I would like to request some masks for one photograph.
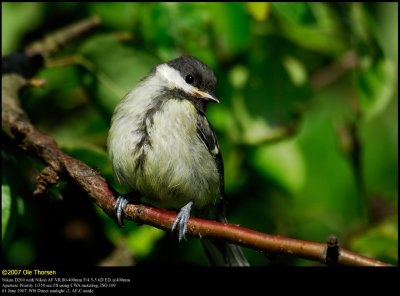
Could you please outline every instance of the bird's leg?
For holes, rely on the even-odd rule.
[[[128,203],[140,203],[140,196],[136,193],[138,192],[133,191],[123,195],[118,195],[118,197],[115,204],[116,216],[117,220],[117,224],[121,227],[125,226],[124,225],[123,219],[124,211],[125,208]]]
[[[181,208],[172,226],[172,230],[173,232],[177,226],[179,230],[179,234],[178,236],[180,242],[184,237],[186,240],[185,236],[187,229],[188,221],[190,217],[190,213],[193,203],[191,200],[190,202]]]

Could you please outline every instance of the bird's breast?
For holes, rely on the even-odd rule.
[[[125,170],[123,179],[128,186],[142,193],[145,197],[159,202],[167,207],[180,208],[190,201],[194,201],[195,207],[200,208],[214,203],[218,200],[220,192],[219,175],[215,162],[207,147],[198,136],[196,128],[197,111],[191,102],[184,100],[168,99],[151,112],[147,112],[146,116],[132,120],[130,128],[136,139],[131,143],[130,148],[125,152],[128,165]]]

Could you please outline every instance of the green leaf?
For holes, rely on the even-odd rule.
[[[136,256],[140,257],[144,257],[148,255],[153,249],[156,241],[158,241],[164,234],[165,236],[165,231],[156,228],[148,225],[142,225],[142,226],[129,234],[127,238],[127,244],[129,248],[133,251]]]
[[[232,85],[233,86],[238,89],[242,89],[246,85],[248,81],[249,73],[248,68],[242,65],[238,65],[234,67],[229,71],[228,76],[229,80]]]
[[[110,27],[114,29],[123,29],[121,30],[133,29],[137,22],[139,10],[139,3],[129,2],[120,2],[106,3],[96,2],[88,6],[89,10],[92,14],[98,15],[101,19],[103,25]]]
[[[397,84],[397,78],[395,64],[390,60],[382,58],[368,67],[368,62],[366,67],[367,68],[358,73],[358,87],[361,108],[367,120],[371,120],[385,110],[391,99],[394,98],[394,94]]]
[[[249,45],[250,37],[250,18],[248,13],[247,13],[245,4],[237,2],[233,3],[225,3],[220,2],[216,3],[210,3],[211,12],[212,12],[214,30],[217,37],[215,40],[217,43],[218,48],[221,52],[222,56],[229,57],[242,51]]]
[[[9,221],[11,213],[11,191],[9,186],[4,184],[2,184],[2,240],[4,239],[6,231]]]
[[[368,192],[375,192],[380,194],[393,200],[398,200],[398,175],[399,171],[398,160],[398,124],[393,124],[398,122],[398,99],[392,99],[387,107],[381,114],[374,119],[369,121],[364,121],[360,126],[359,135],[362,140],[363,168],[363,172],[365,185]]]
[[[273,123],[282,125],[293,121],[293,114],[295,109],[302,105],[311,98],[311,92],[308,83],[304,83],[304,79],[307,79],[304,72],[300,78],[300,81],[292,81],[290,74],[285,67],[284,62],[287,57],[284,53],[286,49],[284,44],[280,44],[280,50],[265,54],[262,59],[254,59],[251,63],[248,72],[250,73],[247,86],[244,90],[244,102],[249,112],[249,116],[256,120],[262,119]],[[280,43],[279,39],[273,38],[269,41]]]
[[[350,243],[350,248],[355,251],[367,256],[385,261],[389,261],[393,264],[398,264],[398,217],[397,215],[382,222],[378,225],[372,228],[352,239]]]
[[[259,21],[262,21],[267,19],[269,15],[271,8],[271,3],[265,2],[246,2],[246,5],[250,15],[255,19]]]
[[[80,52],[83,58],[82,63],[92,75],[91,77],[83,77],[85,85],[89,87],[89,92],[92,96],[94,100],[98,100],[100,105],[104,108],[110,117],[116,105],[127,93],[130,89],[134,88],[137,83],[160,61],[153,56],[143,51],[136,50],[131,47],[125,46],[109,36],[97,36],[90,39],[82,45]]]
[[[277,17],[280,22],[281,30],[282,34],[290,40],[294,42],[299,46],[315,51],[323,53],[335,55],[344,51],[347,46],[339,26],[340,22],[336,18],[335,14],[331,10],[327,3],[272,3],[273,13]]]
[[[73,149],[76,147],[104,147],[110,122],[102,117],[99,113],[92,109],[88,108],[84,108],[79,110],[75,111],[74,115],[64,120],[57,126],[53,127],[51,134],[57,141],[62,149]]]
[[[45,68],[38,72],[38,78],[42,79],[46,81],[46,86],[39,88],[29,88],[26,92],[22,92],[22,100],[25,108],[31,119],[51,128],[63,122],[60,117],[77,108],[81,107],[82,105],[87,99],[80,87],[81,82],[77,74],[77,65],[69,65],[63,67]]]
[[[283,64],[285,67],[290,77],[293,84],[294,85],[299,87],[303,85],[308,81],[308,77],[306,69],[304,64],[299,60],[292,56],[285,56],[283,60]]]
[[[302,2],[293,3],[287,2],[273,2],[271,4],[275,13],[285,18],[287,22],[295,23],[293,24],[298,25],[316,25],[317,21],[311,9],[310,8],[308,3]]]
[[[294,194],[299,192],[302,188],[304,184],[306,175],[306,165],[301,152],[295,140],[291,140],[272,145],[265,145],[258,148],[254,154],[251,161],[253,165],[262,175],[285,189],[289,192]]]
[[[304,118],[297,139],[307,166],[307,177],[303,190],[293,198],[289,210],[298,222],[296,226],[296,236],[305,237],[311,240],[324,240],[329,233],[335,233],[338,237],[344,236],[363,219],[361,196],[358,194],[353,170],[349,162],[338,148],[338,134],[336,128],[337,124],[344,121],[348,108],[347,85],[335,85],[318,92],[313,101],[313,106]]]
[[[242,170],[244,159],[245,161],[245,156],[242,151],[238,150],[235,146],[229,145],[229,143],[220,142],[223,157],[224,165],[224,172],[225,177],[224,179],[225,191],[228,196],[236,192],[246,184],[248,174],[246,170]]]
[[[43,8],[44,4],[39,2],[33,3],[26,3],[28,2],[20,3],[4,2],[1,4],[2,8],[2,55],[7,54],[14,50],[16,50],[23,35],[33,28],[37,26],[42,17],[44,10]]]
[[[234,95],[232,98],[232,111],[239,126],[233,127],[227,132],[230,134],[231,138],[240,143],[243,143],[249,145],[256,145],[261,142],[262,142],[267,138],[273,133],[273,129],[269,125],[266,119],[260,116],[252,116],[249,111],[245,103],[245,99],[240,95]],[[227,122],[233,124],[236,122]]]
[[[198,58],[212,67],[216,64],[215,50],[212,45],[214,44],[210,30],[213,20],[211,7],[214,3],[208,3],[167,2],[169,3],[162,2],[160,3],[144,3],[141,5],[140,22],[140,30],[143,41],[149,45],[152,51],[164,61],[167,61],[177,57],[183,53],[192,55]]]
[[[383,5],[379,5],[379,9],[378,11],[379,15],[377,20],[377,29],[374,35],[383,51],[386,57],[398,61],[398,2],[388,2]]]
[[[141,12],[139,16],[141,25],[139,29],[140,29],[142,35],[148,43],[154,43],[158,49],[160,47],[164,48],[172,47],[174,38],[173,38],[176,31],[176,22],[172,21],[174,17],[180,17],[180,21],[185,22],[186,20],[185,15],[181,16],[175,14],[178,9],[178,3],[172,3],[152,2],[141,5]]]

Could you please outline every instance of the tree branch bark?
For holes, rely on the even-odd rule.
[[[46,166],[38,178],[39,182],[37,193],[43,192],[47,183],[53,183],[62,178],[73,181],[86,192],[89,197],[110,217],[115,218],[115,198],[106,181],[97,171],[81,161],[66,154],[58,148],[57,143],[50,137],[37,130],[30,122],[27,115],[21,107],[19,101],[19,93],[23,87],[27,85],[27,80],[19,74],[14,73],[2,75],[2,128],[4,133],[25,152],[42,161]],[[219,239],[264,252],[274,252],[332,264],[367,266],[388,266],[389,264],[354,253],[340,248],[335,243],[333,247],[337,249],[334,260],[330,256],[330,243],[326,244],[304,241],[261,233],[235,225],[227,224],[195,218],[190,218],[187,235],[202,238]],[[27,55],[41,54],[45,56],[51,53],[56,52],[59,46],[79,36],[100,22],[98,18],[91,18],[61,30],[30,47],[26,52]],[[138,223],[148,224],[163,230],[169,231],[176,216],[175,212],[163,210],[140,204],[129,204],[125,211],[125,217]],[[47,40],[57,40],[56,44]]]

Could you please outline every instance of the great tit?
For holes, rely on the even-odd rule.
[[[130,190],[163,207],[180,210],[171,228],[179,231],[179,241],[184,238],[191,212],[198,217],[215,220],[227,223],[224,213],[224,171],[221,153],[215,133],[205,114],[208,101],[219,103],[215,95],[216,78],[213,72],[206,64],[191,56],[182,56],[166,63],[156,65],[144,79],[122,99],[115,109],[111,122],[107,143],[109,157],[116,180]],[[240,248],[235,245],[217,241],[201,240],[212,265],[243,266],[249,265]],[[116,207],[118,224],[122,225],[123,210],[130,199],[126,195],[117,197]]]

